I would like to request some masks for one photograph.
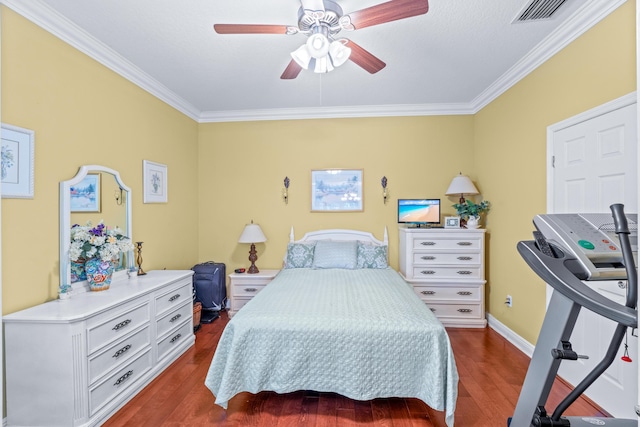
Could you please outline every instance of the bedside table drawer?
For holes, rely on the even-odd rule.
[[[469,318],[480,319],[483,315],[480,304],[450,304],[428,303],[427,306],[438,318]]]
[[[468,237],[470,238],[458,239],[450,239],[438,237],[421,237],[413,239],[413,250],[422,250],[426,249],[438,251],[445,250],[479,250],[482,246],[481,238],[473,236]]]
[[[247,296],[254,296],[264,288],[266,284],[261,285],[257,285],[254,283],[250,283],[244,284],[234,283],[232,289],[233,295],[238,297]]]
[[[413,268],[413,277],[423,279],[448,279],[452,278],[459,279],[481,279],[481,267],[475,267],[464,266],[454,267],[433,267],[429,266],[417,267],[417,266]]]
[[[481,301],[482,293],[479,287],[462,288],[458,286],[453,287],[441,286],[422,286],[414,285],[414,290],[421,299],[425,301],[432,301],[443,300],[461,302],[472,302]]]

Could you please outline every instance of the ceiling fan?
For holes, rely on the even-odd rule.
[[[300,0],[300,4],[298,26],[250,24],[215,24],[214,29],[219,34],[281,34],[288,35],[303,34],[308,36],[306,43],[290,54],[292,58],[280,79],[295,79],[302,69],[310,69],[317,73],[328,72],[350,60],[373,75],[387,65],[375,56],[349,39],[336,37],[341,30],[351,31],[428,13],[428,0],[392,0],[347,14],[343,13],[342,8],[332,0]]]

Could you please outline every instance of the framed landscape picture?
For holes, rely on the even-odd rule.
[[[78,184],[70,188],[70,212],[101,212],[101,174],[87,174],[87,176]]]
[[[311,207],[311,212],[352,212],[363,211],[363,169],[326,169],[324,170],[311,170],[311,192],[312,196]]]

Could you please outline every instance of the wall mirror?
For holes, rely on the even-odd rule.
[[[82,289],[87,290],[88,286],[86,280],[79,280],[76,276],[71,274],[71,261],[69,256],[70,240],[70,230],[73,224],[86,225],[88,220],[95,226],[101,221],[111,227],[118,226],[128,237],[132,237],[131,204],[131,189],[124,184],[118,172],[112,169],[98,165],[82,165],[77,174],[69,180],[60,182],[60,277],[61,285],[70,284],[74,291]],[[116,268],[114,278],[127,273],[128,268],[133,266],[133,253],[126,253],[121,256]]]

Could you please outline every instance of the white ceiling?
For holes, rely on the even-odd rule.
[[[521,23],[513,22],[531,0],[430,0],[428,14],[339,34],[352,40],[385,62],[387,66],[377,74],[370,74],[350,61],[328,74],[318,74],[303,70],[295,80],[281,80],[280,76],[291,59],[289,53],[307,41],[305,35],[219,35],[213,29],[214,23],[297,25],[298,0],[0,0],[4,4],[111,68],[199,122],[319,117],[347,117],[393,115],[456,114],[474,113],[627,0],[568,0],[549,20]],[[385,0],[337,0],[345,14],[380,3]]]

